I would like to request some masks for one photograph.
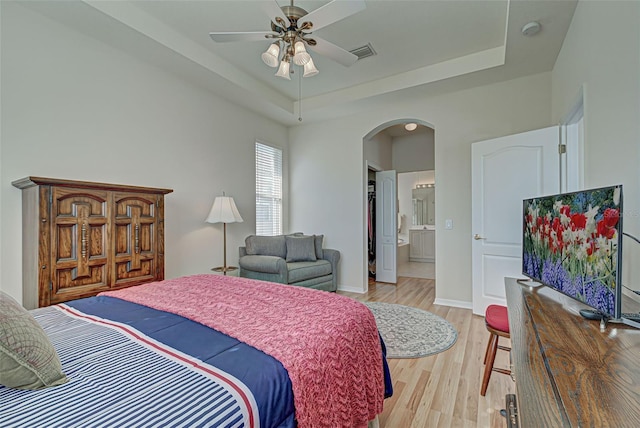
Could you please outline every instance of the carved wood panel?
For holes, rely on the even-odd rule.
[[[107,239],[108,216],[107,207],[109,194],[105,191],[96,191],[88,192],[82,189],[64,188],[52,188],[51,205],[52,241],[50,245],[51,265],[51,303],[56,303],[93,294],[97,291],[109,289],[109,272],[108,268],[110,261]]]
[[[12,182],[14,186],[22,190],[23,208],[23,303],[29,309],[94,295],[102,291],[125,287],[164,279],[164,195],[173,191],[168,189],[45,178],[31,176]]]
[[[115,251],[114,276],[114,284],[119,285],[131,285],[135,283],[147,282],[156,279],[157,251],[157,225],[158,221],[157,214],[158,196],[149,194],[114,193],[114,201],[115,219],[114,224],[115,230],[113,234]]]

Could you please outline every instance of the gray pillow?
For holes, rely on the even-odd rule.
[[[43,329],[28,311],[22,307],[19,303],[8,295],[0,291],[0,384],[12,388],[34,390],[59,385],[68,381],[62,370],[61,364],[55,349]]]
[[[323,241],[324,235],[312,235],[315,239],[315,245],[316,259],[323,259]],[[310,235],[305,235],[301,232],[291,233],[292,236],[308,236]]]
[[[285,238],[283,235],[271,236],[264,236],[250,235],[245,240],[246,249],[247,255],[265,255],[285,258],[287,252]]]
[[[323,240],[324,236],[322,235],[313,235],[315,239],[315,244],[316,258],[319,259],[323,259]]]
[[[316,261],[315,236],[285,236],[287,252],[286,257],[286,262]]]

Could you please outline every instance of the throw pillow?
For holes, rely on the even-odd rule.
[[[323,259],[323,240],[324,236],[322,235],[314,235],[315,239],[315,244],[316,258],[319,259]]]
[[[246,251],[248,255],[263,255],[274,256],[284,258],[286,257],[286,243],[283,235],[271,236],[264,236],[250,235],[245,239]]]
[[[318,260],[323,259],[323,241],[324,235],[312,235],[315,239],[315,243],[316,259]],[[292,236],[307,236],[309,235],[305,235],[301,232],[298,232],[290,234]]]
[[[0,384],[10,388],[25,389],[39,389],[59,385],[68,381],[62,370],[61,364],[55,349],[43,329],[28,311],[10,296],[0,291]]]
[[[311,236],[285,236],[287,250],[286,261],[288,262],[311,261],[316,261],[315,237]]]

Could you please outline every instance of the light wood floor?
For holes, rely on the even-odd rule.
[[[397,275],[400,276],[417,278],[434,279],[435,277],[435,262],[409,262],[398,263],[397,268]]]
[[[509,376],[493,372],[485,398],[479,394],[484,365],[483,360],[489,335],[485,327],[483,317],[472,314],[471,310],[434,305],[435,291],[435,280],[417,278],[399,277],[398,284],[370,283],[368,294],[338,293],[363,301],[374,301],[401,304],[427,310],[446,319],[454,325],[458,332],[458,339],[450,349],[436,355],[415,359],[388,359],[394,390],[393,396],[385,400],[384,411],[380,417],[380,426],[386,428],[425,427],[506,427],[506,421],[498,412],[505,407],[505,394],[515,393],[515,386]],[[499,350],[495,366],[508,367],[508,353]],[[507,340],[501,338],[501,344],[509,345]]]

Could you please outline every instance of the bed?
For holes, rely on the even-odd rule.
[[[240,427],[364,427],[381,412],[384,396],[391,396],[391,384],[382,341],[378,334],[373,316],[366,306],[350,298],[326,292],[241,278],[216,275],[195,275],[103,293],[97,296],[30,311],[56,349],[66,380],[57,386],[32,390],[17,389],[0,386],[0,427],[76,427],[209,426]]]

